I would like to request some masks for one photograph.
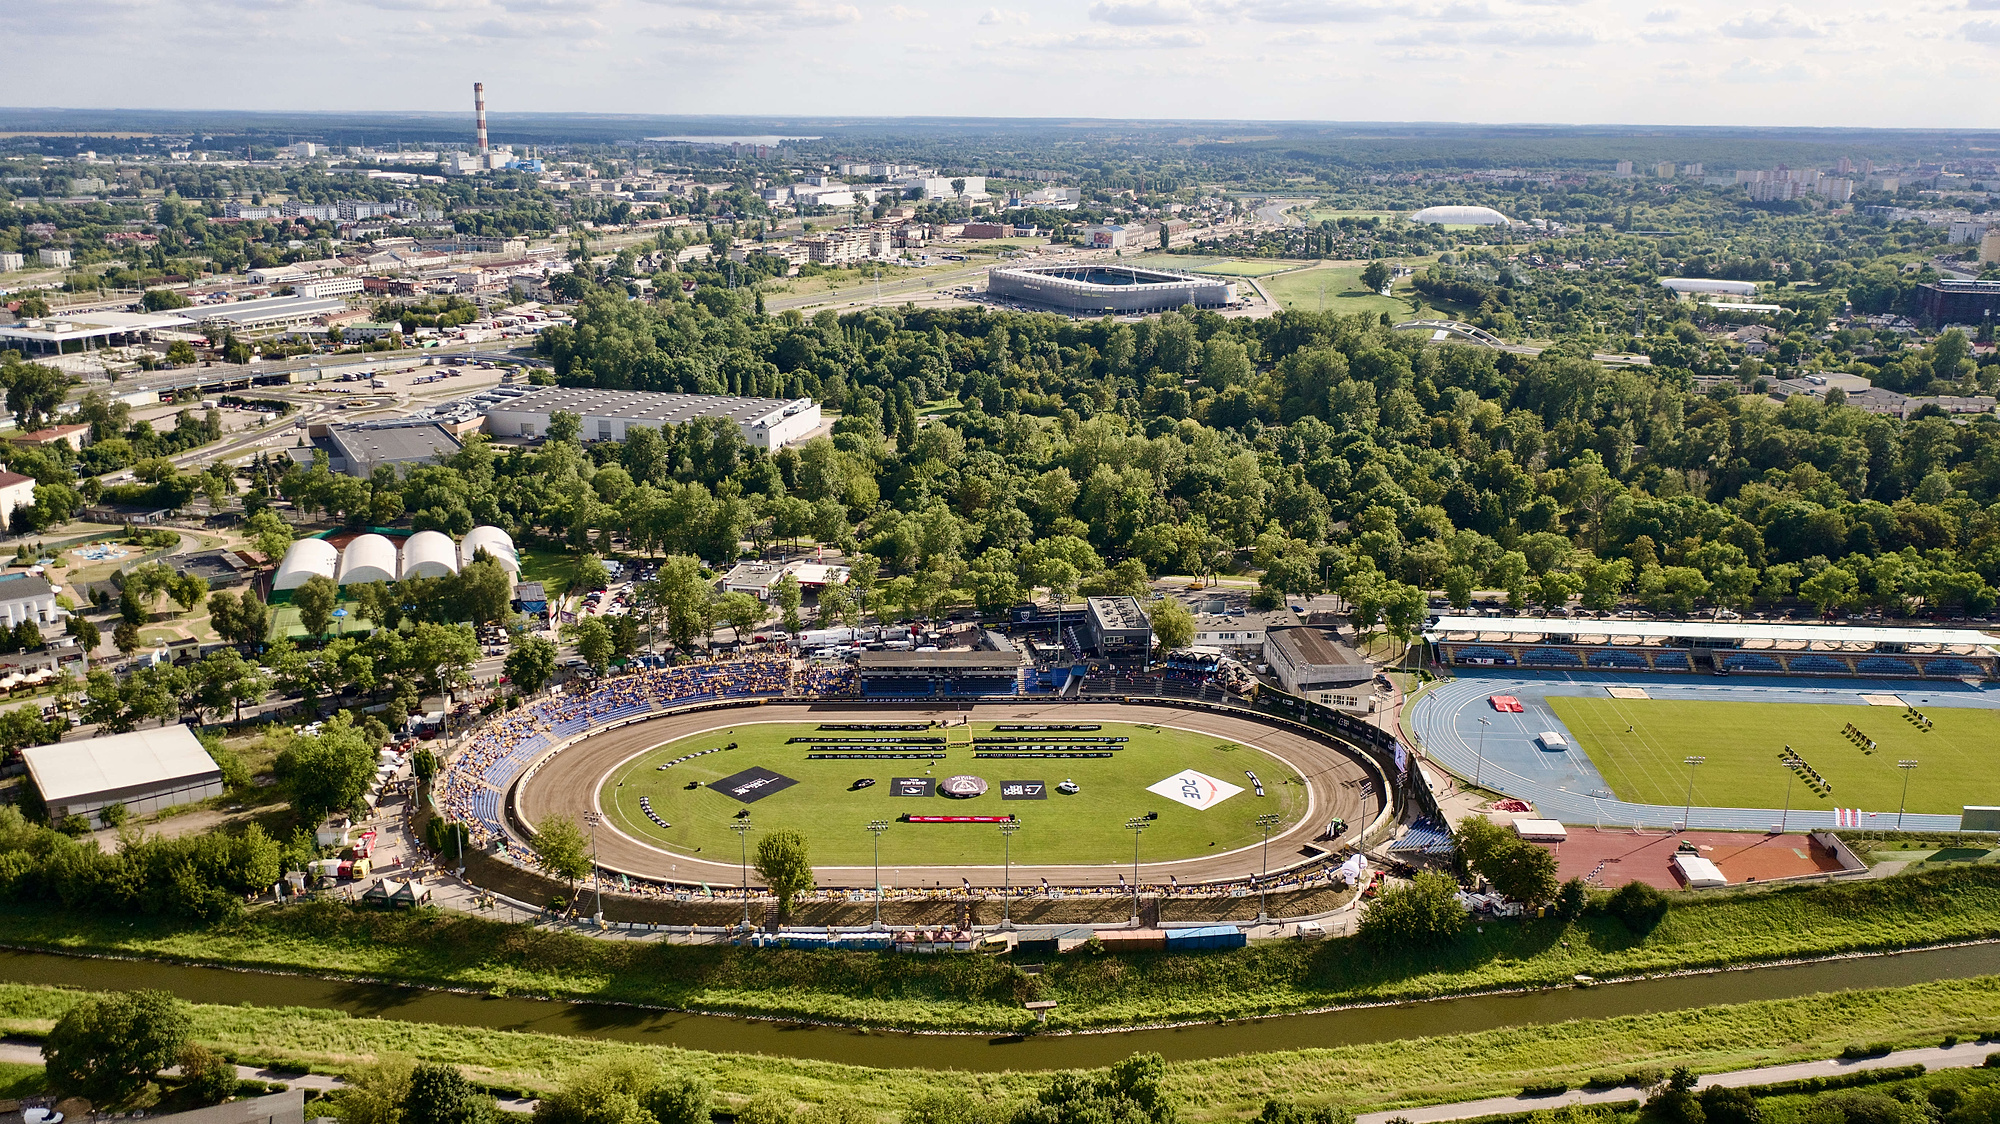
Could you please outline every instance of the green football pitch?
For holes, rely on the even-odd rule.
[[[1306,811],[1309,800],[1303,781],[1284,763],[1254,748],[1168,727],[1106,723],[1097,731],[995,731],[991,722],[915,731],[821,731],[815,723],[754,724],[713,731],[650,748],[611,772],[600,791],[600,804],[624,833],[667,850],[730,862],[739,857],[739,843],[728,825],[746,808],[754,825],[750,845],[767,829],[792,828],[806,833],[814,865],[869,865],[874,854],[869,821],[890,821],[880,843],[885,882],[896,865],[1000,865],[1003,839],[996,824],[921,824],[898,822],[900,816],[1017,816],[1022,826],[1010,844],[1014,863],[1129,864],[1134,841],[1125,821],[1157,812],[1140,841],[1140,860],[1148,862],[1221,853],[1261,839],[1255,817],[1276,811],[1288,826]],[[1016,738],[1128,737],[1107,759],[974,759],[970,734]],[[1146,790],[1188,768],[1244,791],[1199,810]],[[986,794],[965,799],[894,795],[896,777],[944,779],[960,775],[981,776],[989,785]],[[709,784],[756,767],[797,782],[748,804]],[[946,754],[942,760],[807,760],[814,743],[856,746],[867,752]],[[1004,781],[1041,782],[1044,799],[1002,799]],[[949,737],[953,744],[895,746],[861,739]],[[699,756],[664,769],[659,765],[734,741],[738,748]],[[662,828],[643,814],[641,796],[670,827]],[[1258,798],[1246,769],[1262,780],[1267,796]],[[1065,778],[1078,783],[1075,795],[1056,791]],[[1106,751],[1104,746],[1076,743],[1076,751]],[[876,781],[871,787],[853,788],[862,777]],[[1004,744],[979,748],[980,752],[1009,750]]]
[[[1797,809],[1855,808],[1892,815],[1899,807],[1905,781],[1898,760],[1919,762],[1908,779],[1908,812],[1957,814],[1962,806],[2000,804],[2000,710],[1940,707],[1923,711],[1934,724],[1924,731],[1896,707],[1558,697],[1546,700],[1621,800],[1675,806],[1687,799],[1690,754],[1707,757],[1693,772],[1693,802],[1699,806],[1782,808],[1792,773],[1778,758],[1787,744],[1832,785],[1824,799],[1802,784],[1791,785],[1790,806]],[[1872,753],[1842,733],[1850,722],[1877,744]],[[1893,826],[1893,818],[1876,817],[1875,824]]]

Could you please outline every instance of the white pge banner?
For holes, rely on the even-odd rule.
[[[1148,791],[1179,802],[1197,810],[1206,810],[1245,790],[1240,787],[1191,769],[1148,786]]]

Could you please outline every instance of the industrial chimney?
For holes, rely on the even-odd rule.
[[[474,87],[476,118],[476,140],[477,154],[483,159],[489,155],[489,149],[484,97],[483,92],[483,83],[475,82]]]

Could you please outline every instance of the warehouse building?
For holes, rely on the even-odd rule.
[[[1095,264],[1053,264],[993,269],[988,274],[987,292],[995,297],[1086,315],[1156,313],[1192,306],[1199,308],[1221,308],[1237,303],[1233,282],[1123,265]]]
[[[385,465],[404,470],[419,464],[436,464],[458,452],[462,446],[456,437],[433,421],[398,421],[393,423],[353,425],[311,425],[308,430],[310,444],[285,450],[296,463],[309,467],[316,453],[326,452],[330,471],[367,480],[376,468]]]
[[[1264,659],[1283,690],[1308,701],[1344,710],[1367,710],[1371,691],[1354,689],[1373,680],[1374,667],[1347,645],[1312,626],[1268,629],[1263,650]]]
[[[821,407],[810,398],[791,400],[709,395],[551,387],[495,403],[486,409],[486,431],[497,437],[532,438],[546,435],[553,415],[559,411],[576,415],[582,420],[582,441],[622,441],[629,427],[662,428],[706,418],[726,418],[736,423],[748,445],[768,453],[807,436],[820,426]]]
[[[159,728],[29,748],[22,752],[23,760],[53,823],[71,815],[94,816],[110,804],[122,804],[129,813],[143,814],[220,795],[224,792],[221,770],[186,725],[172,725]]]
[[[230,331],[248,333],[297,327],[313,323],[322,317],[347,311],[346,301],[337,297],[306,298],[286,296],[228,303],[201,310],[198,314],[203,328],[211,332]]]

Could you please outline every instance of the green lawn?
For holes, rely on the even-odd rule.
[[[1288,273],[1262,281],[1264,289],[1285,308],[1316,312],[1322,309],[1322,285],[1324,311],[1343,314],[1361,313],[1378,314],[1385,312],[1398,321],[1413,317],[1413,305],[1408,297],[1414,295],[1406,280],[1397,284],[1395,297],[1386,298],[1363,287],[1359,277],[1366,262],[1327,266]]]
[[[1383,210],[1314,209],[1304,217],[1307,222],[1315,225],[1324,221],[1346,218],[1363,218],[1394,219],[1400,216],[1398,212]]]
[[[298,610],[292,603],[270,605],[270,625],[269,638],[274,641],[281,638],[300,639],[307,635]],[[373,631],[375,626],[358,615],[352,603],[342,601],[337,603],[337,609],[346,609],[349,615],[337,618],[329,627],[329,634],[335,636],[354,634],[364,636]]]
[[[970,800],[892,796],[892,777],[925,777],[927,762],[919,760],[806,760],[810,743],[786,744],[789,737],[855,738],[899,736],[898,732],[818,732],[812,722],[741,726],[668,743],[635,758],[606,779],[601,801],[628,834],[675,850],[736,853],[737,844],[728,826],[745,807],[760,826],[797,828],[808,835],[815,865],[866,865],[874,854],[865,823],[910,815],[1017,815],[1024,826],[1011,845],[1016,862],[1118,863],[1131,861],[1132,837],[1123,825],[1130,817],[1160,814],[1140,841],[1143,862],[1197,856],[1243,847],[1260,837],[1252,821],[1261,813],[1279,812],[1291,823],[1306,810],[1306,792],[1282,763],[1255,749],[1179,730],[1113,724],[1074,736],[1128,736],[1132,740],[1107,759],[974,759],[971,746],[881,747],[883,752],[946,752],[928,774],[937,779],[972,773],[989,781],[988,793]],[[897,864],[1001,864],[1001,836],[992,824],[893,824],[881,839],[885,883]],[[1146,788],[1189,767],[1245,790],[1202,812],[1157,795]],[[799,783],[747,805],[716,789],[686,787],[693,782],[713,782],[754,766],[770,769]],[[1002,800],[1002,781],[1042,781],[1045,800]],[[658,770],[665,761],[732,741],[740,747]],[[637,802],[643,795],[672,828],[661,829],[645,817]],[[1258,799],[1244,770],[1255,770],[1270,795]],[[1082,791],[1065,796],[1054,789],[1065,777],[1077,780]],[[877,784],[857,791],[849,786],[865,776]],[[972,725],[973,732],[991,733],[991,722]]]
[[[1831,795],[1823,799],[1802,784],[1791,786],[1791,807],[1820,809],[1846,807],[1890,814],[1876,822],[1891,828],[1905,778],[1896,763],[1903,758],[1920,762],[1909,779],[1908,811],[1956,815],[1964,805],[2000,804],[2000,711],[1959,708],[1929,709],[1934,728],[1924,732],[1895,708],[1800,704],[1550,697],[1549,703],[1622,800],[1678,806],[1687,798],[1688,755],[1704,755],[1708,760],[1695,770],[1693,798],[1698,805],[1782,808],[1791,772],[1779,763],[1779,753],[1788,744],[1832,785]],[[1879,745],[1871,755],[1842,734],[1851,722]]]
[[[574,580],[577,562],[575,555],[565,551],[553,551],[529,547],[518,548],[518,556],[521,567],[519,582],[542,582],[549,600],[553,601],[560,596]]]
[[[1269,259],[1246,259],[1165,253],[1145,255],[1133,263],[1145,268],[1165,269],[1211,275],[1228,276],[1261,277],[1307,266],[1312,263],[1304,261]]]

